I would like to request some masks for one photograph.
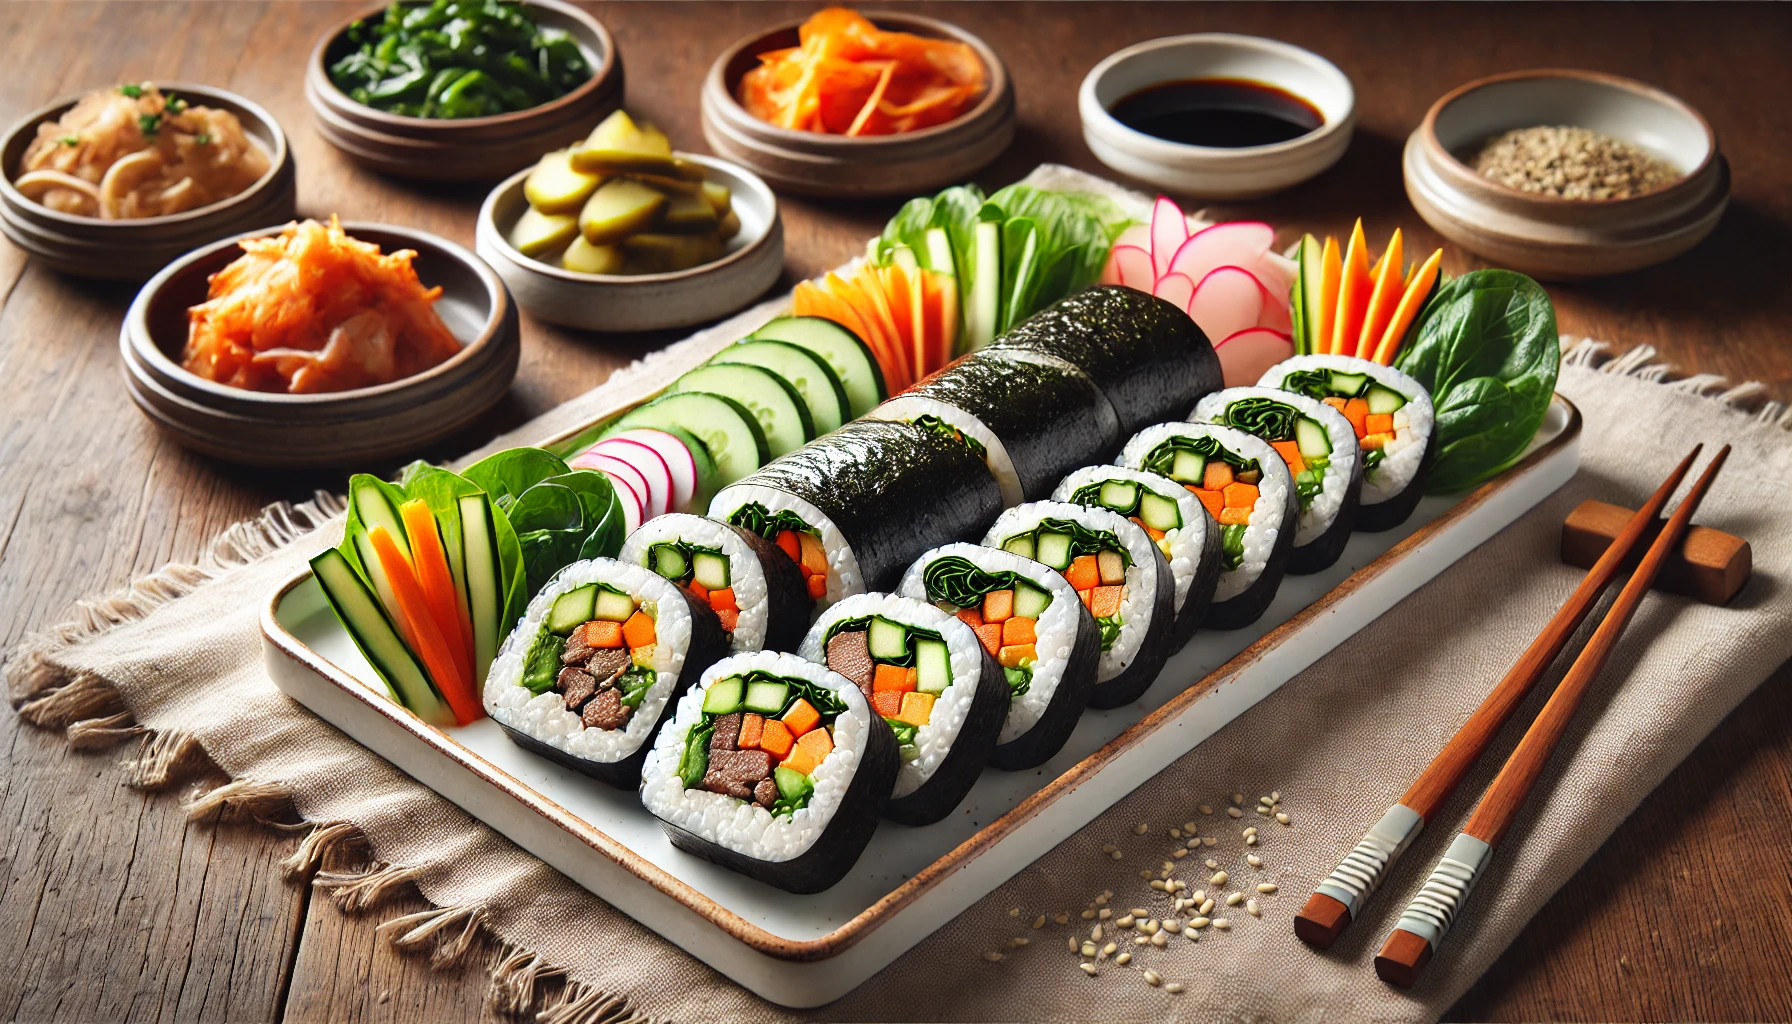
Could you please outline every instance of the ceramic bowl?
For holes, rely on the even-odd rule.
[[[26,116],[7,132],[0,147],[0,230],[23,250],[55,270],[86,278],[143,281],[185,252],[228,235],[293,219],[296,195],[296,169],[285,133],[266,110],[242,97],[220,89],[182,82],[158,82],[158,87],[200,105],[231,111],[240,119],[245,131],[269,156],[270,170],[244,193],[205,207],[174,215],[126,220],[108,220],[59,212],[24,197],[11,181],[40,124],[60,117],[86,93],[64,97]]]
[[[529,171],[520,171],[496,187],[483,202],[476,226],[476,251],[505,280],[520,306],[538,319],[567,326],[601,332],[628,332],[690,326],[717,319],[747,306],[775,284],[783,270],[783,230],[775,196],[763,180],[744,168],[707,156],[679,152],[680,157],[704,166],[708,180],[728,186],[741,227],[719,260],[680,272],[632,275],[600,275],[569,271],[525,256],[508,242],[509,232],[528,206],[522,190]]]
[[[1530,70],[1498,75],[1471,82],[1438,99],[1406,143],[1402,162],[1407,193],[1417,211],[1438,233],[1490,262],[1547,279],[1575,279],[1629,271],[1663,261],[1692,247],[1714,229],[1730,197],[1729,171],[1710,126],[1698,112],[1680,99],[1637,81],[1601,73],[1570,70]],[[1607,134],[1651,152],[1686,174],[1679,182],[1639,196],[1607,200],[1576,200],[1523,192],[1480,176],[1465,161],[1484,140],[1509,130],[1539,125],[1574,125]]]
[[[582,10],[561,0],[522,0],[539,26],[564,29],[578,42],[595,71],[591,79],[559,99],[525,110],[482,118],[438,119],[393,115],[356,102],[334,85],[326,69],[349,49],[346,34],[350,22],[326,34],[315,46],[307,66],[304,88],[321,136],[352,159],[376,171],[406,179],[437,181],[493,181],[534,162],[542,151],[569,145],[584,138],[602,118],[622,105],[624,86],[622,62],[613,38],[604,26]],[[361,14],[364,19],[383,14],[384,7]]]
[[[408,456],[464,427],[506,393],[518,367],[519,319],[500,277],[460,245],[423,232],[381,224],[345,223],[343,228],[354,237],[378,244],[384,252],[407,248],[418,252],[414,264],[424,285],[444,288],[434,307],[464,348],[452,358],[422,373],[389,384],[335,393],[281,394],[243,390],[204,379],[179,366],[188,333],[188,308],[206,299],[209,276],[240,255],[239,240],[274,233],[269,230],[251,232],[198,249],[160,272],[139,291],[126,316],[120,342],[129,394],[143,412],[187,447],[230,461],[261,466],[360,466]]]
[[[753,170],[780,191],[827,197],[913,196],[963,181],[995,159],[1011,143],[1015,129],[1015,103],[1008,71],[996,52],[975,35],[945,22],[915,15],[872,11],[865,14],[881,29],[967,43],[981,59],[987,72],[986,93],[975,106],[950,122],[922,130],[892,135],[851,137],[779,128],[752,115],[735,99],[738,83],[763,52],[797,45],[798,19],[746,38],[724,51],[712,64],[701,88],[700,107],[705,140],[714,152]]]
[[[1234,34],[1208,33],[1158,38],[1127,47],[1102,60],[1085,77],[1078,92],[1078,109],[1086,142],[1097,159],[1118,172],[1175,193],[1216,200],[1252,199],[1279,192],[1325,171],[1344,154],[1354,130],[1355,100],[1352,83],[1334,64],[1309,51],[1280,41]],[[1232,148],[1197,146],[1168,141],[1126,127],[1109,112],[1116,103],[1134,92],[1160,83],[1197,78],[1236,78],[1272,85],[1306,100],[1321,112],[1324,124],[1303,136],[1273,145]]]

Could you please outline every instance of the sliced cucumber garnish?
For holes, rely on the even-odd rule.
[[[673,393],[694,391],[718,395],[733,400],[751,412],[765,435],[770,456],[774,458],[800,446],[815,437],[813,420],[806,404],[795,388],[777,374],[758,366],[743,364],[709,364],[689,372],[674,382],[668,390]]]
[[[700,487],[711,494],[757,469],[771,458],[765,436],[754,416],[733,400],[719,395],[691,391],[666,394],[629,412],[616,421],[612,430],[618,431],[632,427],[647,427],[694,436],[714,466],[713,487],[703,487],[704,459],[698,458]]]
[[[809,350],[825,361],[838,377],[847,395],[850,417],[863,416],[887,397],[886,384],[869,347],[852,332],[833,321],[818,317],[782,317],[770,321],[753,334],[752,339],[783,341]]]
[[[787,382],[798,392],[811,415],[817,436],[833,431],[849,418],[849,401],[844,387],[836,373],[820,356],[803,347],[780,341],[747,339],[724,349],[711,359],[711,363],[737,363],[755,365],[771,371]]]

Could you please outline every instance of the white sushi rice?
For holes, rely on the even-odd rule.
[[[1217,527],[1196,497],[1185,488],[1155,473],[1118,466],[1090,466],[1075,471],[1062,480],[1051,496],[1054,501],[1070,502],[1074,493],[1086,485],[1119,479],[1135,482],[1145,490],[1176,502],[1182,526],[1167,532],[1162,540],[1154,542],[1169,562],[1175,586],[1174,608],[1180,613],[1185,605],[1207,541],[1207,530]]]
[[[841,806],[856,771],[871,727],[871,708],[853,683],[820,665],[791,654],[763,651],[729,656],[712,665],[678,703],[669,723],[661,730],[644,760],[642,802],[651,813],[704,839],[754,859],[769,862],[784,862],[804,854],[820,837]],[[847,708],[834,722],[833,749],[809,776],[814,789],[807,804],[793,813],[776,817],[760,805],[701,789],[686,789],[678,770],[690,729],[702,719],[701,708],[709,686],[718,680],[756,669],[787,678],[801,678],[838,693]]]
[[[988,467],[999,485],[1004,508],[1020,504],[1024,499],[1021,483],[1012,461],[1000,439],[975,416],[955,406],[937,400],[915,395],[904,395],[885,401],[866,414],[865,419],[910,423],[923,416],[933,416],[954,427],[984,447]]]
[[[803,522],[816,529],[829,561],[829,569],[826,594],[814,605],[817,614],[843,598],[866,591],[855,555],[839,530],[825,514],[803,498],[772,487],[743,483],[725,487],[713,498],[709,511],[710,518],[727,521],[736,510],[747,504],[759,503],[772,513],[787,510],[794,512]]]
[[[1380,504],[1403,493],[1416,476],[1435,428],[1435,410],[1429,393],[1416,379],[1394,368],[1369,360],[1344,355],[1308,355],[1293,357],[1271,368],[1259,382],[1260,386],[1278,388],[1289,373],[1302,370],[1324,369],[1368,376],[1383,386],[1405,397],[1408,403],[1393,414],[1394,439],[1383,447],[1384,457],[1373,469],[1366,471],[1361,496],[1362,505]]]
[[[1301,395],[1264,387],[1236,387],[1209,394],[1200,400],[1190,419],[1195,422],[1218,422],[1225,410],[1233,403],[1246,398],[1261,397],[1294,407],[1326,429],[1332,450],[1321,478],[1321,490],[1300,514],[1294,543],[1297,548],[1313,542],[1329,529],[1342,508],[1347,486],[1361,456],[1354,430],[1346,417],[1335,408]]]
[[[1241,430],[1216,424],[1166,423],[1145,428],[1127,442],[1118,460],[1119,464],[1136,469],[1142,468],[1148,455],[1171,436],[1211,437],[1226,450],[1258,464],[1262,475],[1257,483],[1258,495],[1243,537],[1241,562],[1232,570],[1222,569],[1213,599],[1216,604],[1237,597],[1255,584],[1265,570],[1283,528],[1284,513],[1293,483],[1288,468],[1268,442]]]
[[[483,703],[491,718],[573,756],[592,762],[613,763],[633,755],[654,731],[683,668],[692,630],[691,614],[678,587],[649,570],[614,559],[602,558],[574,562],[561,570],[530,603],[525,614],[506,639],[490,669],[483,693]],[[622,730],[585,728],[579,715],[566,709],[562,695],[552,690],[536,695],[521,684],[527,655],[556,597],[564,593],[597,581],[608,584],[634,597],[655,621],[656,640],[650,664],[657,677]]]
[[[967,543],[952,543],[926,551],[908,570],[898,588],[902,595],[920,600],[927,600],[924,574],[927,566],[939,559],[954,556],[963,557],[988,573],[1013,572],[1047,591],[1051,599],[1035,626],[1036,657],[1026,692],[1011,700],[997,744],[1008,744],[1034,729],[1047,710],[1067,667],[1076,638],[1078,622],[1074,609],[1080,602],[1075,590],[1060,574],[1031,559],[999,549]]]
[[[825,635],[833,623],[875,615],[900,623],[940,633],[948,647],[951,681],[934,702],[928,723],[917,728],[914,740],[919,756],[902,764],[892,795],[899,798],[913,793],[929,780],[945,759],[963,726],[979,684],[982,665],[981,646],[975,634],[962,621],[921,600],[891,594],[867,593],[846,597],[821,616],[807,633],[799,649],[800,657],[826,665]]]
[[[1008,539],[1031,531],[1047,518],[1075,521],[1090,529],[1114,534],[1130,557],[1131,564],[1127,567],[1120,611],[1121,627],[1113,645],[1100,656],[1097,677],[1098,684],[1113,679],[1122,673],[1136,656],[1152,624],[1148,619],[1156,599],[1157,576],[1150,569],[1154,560],[1163,556],[1142,528],[1110,510],[1054,501],[1036,501],[1017,506],[1002,513],[983,541],[985,545],[998,548]]]
[[[618,556],[621,561],[647,568],[651,549],[655,544],[681,541],[697,547],[720,550],[729,562],[729,580],[739,612],[736,627],[731,636],[731,649],[736,652],[756,651],[763,647],[769,620],[768,586],[757,553],[726,523],[693,514],[675,513],[650,519],[627,538]]]

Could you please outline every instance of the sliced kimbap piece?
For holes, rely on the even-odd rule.
[[[745,529],[694,514],[668,514],[649,520],[627,538],[618,557],[627,564],[644,566],[681,587],[715,612],[736,653],[763,649],[795,650],[808,624],[810,604],[801,568],[773,543]]]
[[[1121,438],[1148,425],[1181,418],[1198,398],[1222,387],[1222,372],[1212,344],[1183,308],[1146,293],[1122,286],[1094,286],[1054,303],[995,340],[990,347],[999,350],[1021,349],[1049,354],[1067,360],[1087,373],[1107,395],[1118,417]]]
[[[890,728],[897,742],[901,766],[884,816],[914,827],[934,823],[949,815],[965,797],[994,750],[1009,704],[1009,689],[1001,668],[965,623],[921,600],[889,594],[862,594],[845,598],[822,614],[805,638],[799,653],[843,675],[860,689],[874,711]]]
[[[1207,396],[1198,403],[1190,420],[1236,427],[1267,441],[1291,472],[1299,511],[1288,573],[1296,575],[1312,574],[1332,566],[1341,555],[1356,520],[1363,477],[1360,450],[1350,423],[1339,410],[1303,395],[1261,387],[1237,387]]]
[[[641,792],[644,805],[659,819],[674,847],[794,893],[815,893],[833,886],[848,872],[872,836],[901,766],[894,735],[854,684],[824,666],[790,654],[764,651],[730,656],[712,665],[681,700],[652,744],[644,767]]]
[[[1170,480],[1154,473],[1112,465],[1084,467],[1066,477],[1051,496],[1053,500],[1114,511],[1141,527],[1169,563],[1174,583],[1175,626],[1172,632],[1171,651],[1186,646],[1208,611],[1221,569],[1221,537],[1219,527],[1195,495]]]
[[[1006,350],[984,348],[962,357],[871,411],[870,418],[914,423],[959,440],[983,457],[1001,487],[1005,506],[1046,497],[1057,480],[1073,468],[1110,458],[1122,437],[1112,405],[1089,375],[1064,359],[1022,349]]]
[[[807,592],[819,611],[851,594],[891,589],[914,558],[935,542],[976,537],[992,523],[1002,507],[999,489],[985,462],[963,444],[909,423],[855,421],[774,461],[719,492],[710,505],[710,517],[742,527],[772,541],[803,568]]]
[[[1101,634],[1092,615],[1063,575],[1034,560],[1002,549],[955,542],[925,552],[904,575],[899,593],[928,601],[964,622],[1000,666],[1009,690],[1006,713],[989,763],[1006,771],[1036,767],[1053,757],[1070,737],[1095,685],[1101,653]]]
[[[728,638],[710,607],[646,568],[606,557],[568,564],[535,596],[493,663],[483,692],[486,711],[518,745],[613,786],[633,791],[640,783],[642,767],[663,714],[706,668],[729,653]]]
[[[1380,532],[1402,524],[1412,513],[1420,497],[1436,454],[1433,442],[1435,415],[1430,395],[1418,381],[1397,369],[1364,359],[1341,355],[1305,355],[1286,360],[1267,371],[1258,385],[1296,392],[1338,409],[1351,424],[1363,456],[1363,483],[1355,531]]]
[[[1168,423],[1145,428],[1124,446],[1119,464],[1150,471],[1174,481],[1196,497],[1216,522],[1220,540],[1220,573],[1203,625],[1216,629],[1236,629],[1253,623],[1268,608],[1284,576],[1293,547],[1298,506],[1293,481],[1286,464],[1267,441],[1234,428],[1210,424]]]
[[[1102,653],[1088,705],[1095,708],[1115,708],[1134,701],[1148,689],[1169,655],[1175,625],[1174,580],[1167,559],[1141,527],[1113,511],[1056,501],[1026,503],[1003,513],[984,539],[984,544],[1037,560],[1060,573],[1076,592],[1098,626]]]

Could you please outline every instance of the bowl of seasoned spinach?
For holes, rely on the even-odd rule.
[[[601,23],[564,0],[403,0],[364,14],[324,36],[312,50],[304,87],[322,136],[349,157],[376,170],[399,177],[441,181],[490,181],[532,164],[543,149],[567,145],[583,138],[604,116],[621,105],[624,73],[613,38]]]

